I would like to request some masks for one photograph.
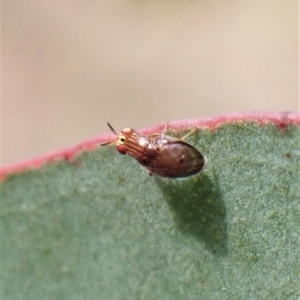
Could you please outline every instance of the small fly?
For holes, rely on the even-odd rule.
[[[203,169],[205,162],[203,155],[195,148],[183,140],[196,131],[193,130],[182,138],[178,138],[166,135],[164,133],[167,127],[167,125],[161,134],[149,134],[143,135],[130,128],[125,128],[118,134],[109,123],[107,123],[111,131],[117,136],[116,145],[117,151],[123,155],[128,154],[134,158],[143,166],[149,170],[149,175],[156,174],[163,177],[174,178],[187,177],[195,174],[199,172]],[[103,144],[104,145],[111,144],[109,143],[111,142]]]

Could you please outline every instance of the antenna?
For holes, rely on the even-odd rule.
[[[107,122],[107,124],[111,131],[116,135],[118,135],[114,129],[110,124],[110,123]],[[109,145],[110,144],[114,142],[115,141],[109,141],[111,142],[107,142],[100,145],[101,146]]]

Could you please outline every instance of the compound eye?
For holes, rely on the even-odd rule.
[[[116,146],[117,150],[120,154],[125,155],[127,152],[126,146],[125,148],[124,145],[118,144]]]

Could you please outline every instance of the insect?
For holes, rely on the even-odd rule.
[[[194,133],[195,129],[180,139],[175,137],[170,136],[163,134],[166,131],[167,125],[161,134],[151,134],[143,135],[130,128],[125,128],[118,134],[109,123],[107,123],[112,132],[116,135],[116,148],[119,153],[124,155],[128,154],[134,158],[143,166],[149,170],[149,175],[156,174],[163,177],[176,178],[191,176],[201,171],[205,162],[203,155],[195,148],[182,140],[188,136],[193,133]],[[110,144],[112,142],[109,142],[102,145]]]

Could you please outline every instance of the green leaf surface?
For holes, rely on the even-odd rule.
[[[46,164],[38,169],[25,171],[7,176],[0,186],[1,210],[0,238],[1,242],[1,282],[0,299],[83,299],[87,300],[102,299],[268,299],[300,299],[300,126],[292,123],[281,129],[273,123],[242,122],[238,123],[226,123],[213,130],[204,127],[188,138],[188,142],[201,151],[207,160],[203,171],[197,175],[182,179],[172,179],[148,176],[147,171],[131,157],[119,155],[114,146],[98,147],[91,151],[85,151],[68,161],[62,160]],[[170,134],[182,136],[184,132],[178,132]]]

